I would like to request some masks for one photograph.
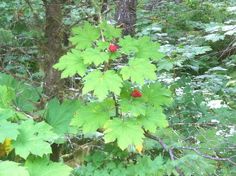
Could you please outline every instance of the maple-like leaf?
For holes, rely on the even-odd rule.
[[[150,61],[140,58],[136,58],[129,61],[128,66],[126,66],[122,68],[120,73],[121,73],[124,80],[132,79],[130,80],[134,83],[136,83],[142,85],[145,83],[145,80],[149,80],[153,81],[156,80],[156,76],[157,77],[155,72],[156,70],[156,66],[150,63]]]
[[[107,143],[113,142],[116,140],[119,147],[123,150],[127,148],[128,148],[129,145],[133,145],[138,146],[142,145],[144,136],[142,128],[133,120],[124,120],[116,118],[117,119],[110,120],[105,126],[104,139],[106,144]]]
[[[15,162],[9,161],[0,161],[0,176],[30,176],[26,168],[21,166],[20,165],[20,164]]]
[[[58,99],[53,99],[51,100],[50,100],[47,107],[45,121],[50,125],[53,127],[53,131],[60,135],[61,133],[62,135],[69,132],[69,125],[76,111],[80,106],[80,102],[78,101],[69,101],[71,100],[64,101],[61,105]]]
[[[124,113],[130,114],[129,116],[137,117],[137,116],[141,115],[145,115],[145,112],[146,106],[144,102],[134,99],[121,99],[119,103],[120,105],[121,112]]]
[[[145,85],[142,90],[143,94],[143,97],[142,97],[144,101],[157,107],[159,107],[163,105],[170,105],[172,101],[171,94],[170,90],[169,90],[161,85],[160,83],[154,83],[150,85]]]
[[[106,41],[102,41],[100,40],[96,42],[97,47],[96,47],[100,52],[102,50],[103,51],[107,50],[108,46],[109,48],[110,42]]]
[[[119,44],[121,47],[121,51],[124,53],[128,55],[134,55],[135,57],[147,59],[158,60],[164,57],[165,55],[159,51],[160,45],[156,42],[152,42],[150,38],[150,37],[145,36],[137,39],[131,37],[131,36],[127,36],[120,40]]]
[[[51,153],[50,141],[54,141],[55,140],[57,136],[56,134],[52,132],[52,127],[47,124],[44,122],[37,123],[35,124],[33,120],[26,120],[21,123],[18,128],[19,134],[16,139],[13,143],[13,147],[15,148],[15,153],[25,159],[27,158],[30,153],[31,153],[38,156],[44,156],[42,155],[47,154]]]
[[[30,174],[30,176],[54,176],[52,175],[61,176],[69,176],[72,170],[73,169],[64,164],[60,163],[55,163],[50,161],[46,158],[41,158],[37,157],[39,158],[31,158],[26,161],[25,166],[29,172]]]
[[[84,76],[87,69],[87,66],[84,64],[81,52],[77,50],[74,49],[70,52],[69,52],[65,55],[61,57],[58,63],[53,66],[54,68],[59,70],[62,71],[61,78],[71,77],[75,75],[75,74],[79,74],[80,76]]]
[[[18,125],[16,123],[12,123],[5,120],[0,120],[0,143],[4,143],[2,142],[7,138],[12,139],[16,139],[17,135],[19,134],[18,129],[17,131]]]
[[[83,50],[82,56],[85,64],[90,64],[94,63],[95,65],[96,66],[97,66],[103,63],[108,61],[109,59],[109,54],[104,52],[101,52],[97,49],[91,48],[86,49],[84,52]]]
[[[140,126],[141,126],[147,130],[154,133],[156,131],[157,127],[162,128],[164,128],[168,126],[168,122],[165,115],[164,113],[163,115],[162,108],[148,107],[150,108],[146,108],[145,116],[142,116],[138,117],[138,121],[140,122]]]
[[[128,55],[130,55],[130,54],[138,52],[138,47],[136,45],[137,40],[134,38],[130,36],[125,36],[124,38],[120,39],[119,44],[122,47],[120,48],[121,52],[122,52]]]
[[[16,113],[13,109],[9,108],[0,108],[0,119],[2,120],[6,120],[14,116]]]
[[[112,100],[105,100],[105,101],[97,103],[97,102],[87,104],[83,106],[81,106],[77,112],[77,114],[73,120],[72,123],[72,125],[82,127],[84,133],[94,132],[99,128],[103,128],[104,124],[109,120],[111,115],[112,115],[112,110],[114,113],[114,101]]]
[[[15,98],[15,94],[12,88],[4,85],[0,85],[0,104],[1,108],[8,108],[12,101]]]
[[[91,23],[86,22],[83,26],[78,27],[74,27],[72,30],[73,35],[69,40],[73,43],[71,44],[76,45],[76,48],[81,49],[90,48],[95,40],[99,38],[100,34],[100,30],[93,25],[89,24]]]
[[[104,37],[109,40],[111,40],[111,39],[120,37],[122,32],[122,29],[118,28],[116,28],[112,25],[111,25],[106,22],[104,22],[99,25],[99,26],[103,32]]]
[[[119,95],[122,85],[122,80],[119,75],[115,73],[116,72],[111,70],[104,72],[99,71],[101,70],[97,70],[90,72],[84,79],[83,95],[91,91],[93,91],[95,96],[101,101],[105,99],[107,96],[109,92],[113,92],[115,95]]]
[[[150,38],[151,37],[143,36],[145,37],[141,37],[137,39],[137,43],[136,43],[138,50],[139,51],[137,51],[135,56],[141,58],[145,58],[154,60],[158,60],[164,57],[165,55],[163,53],[159,52],[160,45],[156,42],[152,42]]]

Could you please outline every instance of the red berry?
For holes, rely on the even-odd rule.
[[[109,51],[113,53],[117,51],[118,47],[118,46],[114,44],[110,44],[108,50],[109,48]]]
[[[131,96],[135,98],[142,97],[142,94],[139,90],[135,89],[134,89],[131,94]]]

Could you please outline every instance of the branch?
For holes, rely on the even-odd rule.
[[[176,149],[181,150],[179,149],[186,150],[191,150],[193,151],[200,156],[204,157],[205,158],[217,161],[226,161],[230,163],[235,166],[236,166],[236,162],[233,161],[229,158],[221,158],[217,156],[216,157],[214,156],[208,155],[204,153],[200,152],[198,148],[190,147],[174,147],[168,148],[168,147],[163,141],[163,140],[155,136],[150,133],[145,131],[145,136],[150,139],[152,139],[160,143],[164,150],[168,152],[170,156],[171,160],[175,160],[175,158],[173,150]]]
[[[236,166],[236,163],[229,158],[221,158],[217,156],[216,157],[209,155],[208,155],[204,153],[200,152],[198,148],[190,147],[178,147],[178,149],[189,150],[193,151],[198,154],[198,155],[203,157],[209,159],[217,161],[227,161],[231,163],[231,164]]]
[[[192,126],[203,127],[207,127],[211,126],[214,127],[218,125],[220,123],[212,122],[207,122],[205,123],[175,123],[170,125],[171,127],[178,126]]]
[[[166,152],[168,152],[172,161],[174,161],[176,157],[174,155],[173,148],[168,148],[168,147],[164,142],[163,140],[159,138],[144,130],[145,134],[144,135],[148,138],[152,139],[160,143],[160,144]],[[184,175],[180,169],[176,167],[175,168],[176,170],[180,176],[184,176]]]
[[[115,103],[115,104],[116,117],[119,117],[120,116],[119,111],[119,105],[118,101],[115,96],[115,94],[112,94],[113,99]]]

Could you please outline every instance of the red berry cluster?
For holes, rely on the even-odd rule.
[[[114,44],[111,43],[109,46],[108,50],[113,53],[117,51],[118,50],[118,46]]]
[[[131,96],[135,98],[142,97],[142,94],[139,90],[135,89],[134,89],[131,94]]]

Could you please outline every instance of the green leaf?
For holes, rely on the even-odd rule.
[[[145,115],[146,110],[145,112],[146,107],[145,103],[142,103],[144,102],[137,100],[139,99],[121,99],[120,102],[119,102],[122,113],[128,113],[131,115],[129,116],[137,117],[139,115]]]
[[[14,139],[16,139],[18,134],[19,134],[18,129],[17,131],[18,126],[17,124],[9,122],[5,120],[0,120],[0,143],[4,143],[2,142],[7,138],[16,140]]]
[[[52,99],[48,104],[46,117],[45,118],[46,122],[52,126],[53,127],[53,131],[58,134],[64,134],[69,132],[69,125],[77,109],[79,108],[80,104],[78,101],[64,101],[61,105],[58,99]]]
[[[6,120],[14,116],[16,113],[15,111],[9,108],[5,109],[7,108],[2,108],[4,109],[0,108],[0,122],[2,120]]]
[[[138,52],[136,53],[136,57],[142,58],[146,58],[148,59],[150,58],[154,60],[158,60],[164,57],[165,55],[162,53],[158,51],[160,46],[158,43],[154,42],[151,41],[150,37],[145,36],[137,39],[137,43],[136,44],[138,48]]]
[[[18,82],[18,86],[17,87],[13,86],[16,92],[15,94],[17,95],[15,100],[14,102],[18,108],[22,110],[22,111],[31,112],[37,109],[38,108],[34,105],[39,101],[40,97],[39,95],[42,93],[42,88],[35,87],[26,83]]]
[[[174,63],[169,60],[165,59],[161,59],[158,63],[158,71],[166,70],[167,71],[171,71],[169,70],[173,69],[174,65]]]
[[[132,120],[124,120],[116,118],[117,119],[110,120],[105,126],[104,139],[106,144],[107,143],[113,142],[116,140],[119,147],[123,150],[127,148],[128,148],[129,145],[133,145],[138,146],[142,145],[144,136],[142,128],[134,121]]]
[[[37,123],[35,124],[33,120],[26,120],[20,124],[18,129],[19,133],[16,140],[14,141],[13,142],[13,146],[15,149],[15,153],[25,159],[27,158],[30,153],[31,153],[38,156],[44,156],[42,155],[47,154],[51,153],[51,149],[50,144],[48,141],[52,141],[56,139],[57,136],[52,132],[52,127],[47,124],[44,122]]]
[[[92,46],[92,42],[99,38],[100,34],[100,33],[99,29],[87,22],[81,27],[76,27],[72,29],[72,32],[74,36],[69,39],[72,43],[74,45],[76,45],[76,48],[81,49],[90,48]]]
[[[96,42],[97,48],[100,52],[102,50],[103,51],[108,49],[110,44],[110,43],[106,41],[102,41],[100,40]]]
[[[165,113],[164,115],[161,108],[147,108],[146,112],[145,114],[147,115],[139,117],[138,120],[139,121],[141,126],[145,128],[147,130],[154,133],[156,131],[157,127],[162,128],[164,128],[168,126],[168,122],[166,118]]]
[[[99,128],[103,128],[105,123],[109,120],[111,115],[112,115],[112,110],[114,113],[114,101],[112,100],[105,100],[107,101],[96,103],[97,102],[91,103],[90,103],[79,108],[78,112],[77,110],[77,115],[73,120],[73,121],[72,125],[76,125],[77,126],[82,127],[84,133],[94,132]]]
[[[83,61],[82,54],[80,51],[73,49],[75,50],[73,50],[60,58],[59,62],[53,66],[56,69],[63,71],[61,75],[61,78],[64,78],[73,76],[78,73],[80,76],[84,76],[87,69],[87,67],[84,63]]]
[[[89,73],[84,79],[85,83],[84,84],[83,90],[83,94],[85,94],[91,91],[94,91],[94,95],[101,101],[105,99],[107,96],[109,92],[113,92],[115,95],[119,95],[122,85],[122,79],[115,73],[116,72],[111,70],[104,72],[104,73],[98,70],[96,70],[94,71]]]
[[[172,101],[171,94],[171,92],[160,84],[161,83],[156,83],[149,85],[145,85],[143,88],[143,97],[142,97],[144,101],[157,107],[159,107],[163,105],[170,105]]]
[[[102,52],[99,51],[99,50],[91,48],[86,49],[85,52],[84,50],[82,54],[83,58],[85,64],[90,64],[94,63],[97,66],[103,63],[108,61],[109,60],[109,56],[108,53]]]
[[[0,85],[0,107],[7,108],[9,105],[10,107],[10,105],[12,101],[15,97],[15,95],[13,89],[12,89],[9,87]]]
[[[124,53],[128,55],[132,54],[130,53],[134,53],[138,52],[138,47],[134,44],[136,43],[136,39],[130,36],[125,36],[124,38],[119,41],[119,46],[120,44],[121,48],[120,50]]]
[[[25,164],[25,166],[28,170],[30,174],[30,176],[51,176],[55,175],[60,176],[69,176],[72,170],[73,169],[66,165],[61,163],[54,163],[50,161],[46,158],[35,158],[31,159],[28,159]]]
[[[4,85],[8,87],[12,87],[10,86],[13,85],[17,82],[13,77],[9,75],[4,73],[0,73],[0,85]]]
[[[40,98],[39,95],[42,91],[42,89],[37,87],[35,87],[27,83],[21,82],[16,80],[12,77],[8,75],[0,73],[0,85],[4,85],[8,87],[8,92],[9,90],[10,95],[6,95],[8,94],[4,93],[5,96],[9,96],[10,98],[8,101],[6,100],[3,101],[9,105],[13,99],[15,106],[16,106],[23,111],[30,112],[31,112],[36,109],[35,104],[39,99]],[[1,94],[0,96],[1,98]]]
[[[106,39],[110,40],[114,38],[117,38],[121,36],[122,30],[118,28],[116,28],[112,25],[106,23],[108,22],[104,22],[99,25],[99,26],[102,30],[103,31],[103,35],[104,35]]]
[[[123,77],[124,80],[132,79],[130,80],[134,83],[136,83],[142,85],[146,84],[145,83],[145,80],[149,80],[153,81],[156,80],[156,76],[157,77],[155,72],[156,70],[156,66],[150,63],[150,61],[144,59],[138,58],[136,58],[129,61],[129,65],[124,67],[121,69],[121,73]]]
[[[0,161],[0,176],[30,176],[28,172],[25,167],[19,166],[19,163],[14,162],[10,161]]]
[[[151,41],[150,37],[147,37],[147,36],[136,39],[129,36],[127,36],[120,40],[119,44],[121,47],[121,51],[128,55],[129,55],[133,53],[135,57],[147,59],[159,60],[165,56],[164,54],[158,51],[160,47],[160,46],[158,43],[154,42]]]

